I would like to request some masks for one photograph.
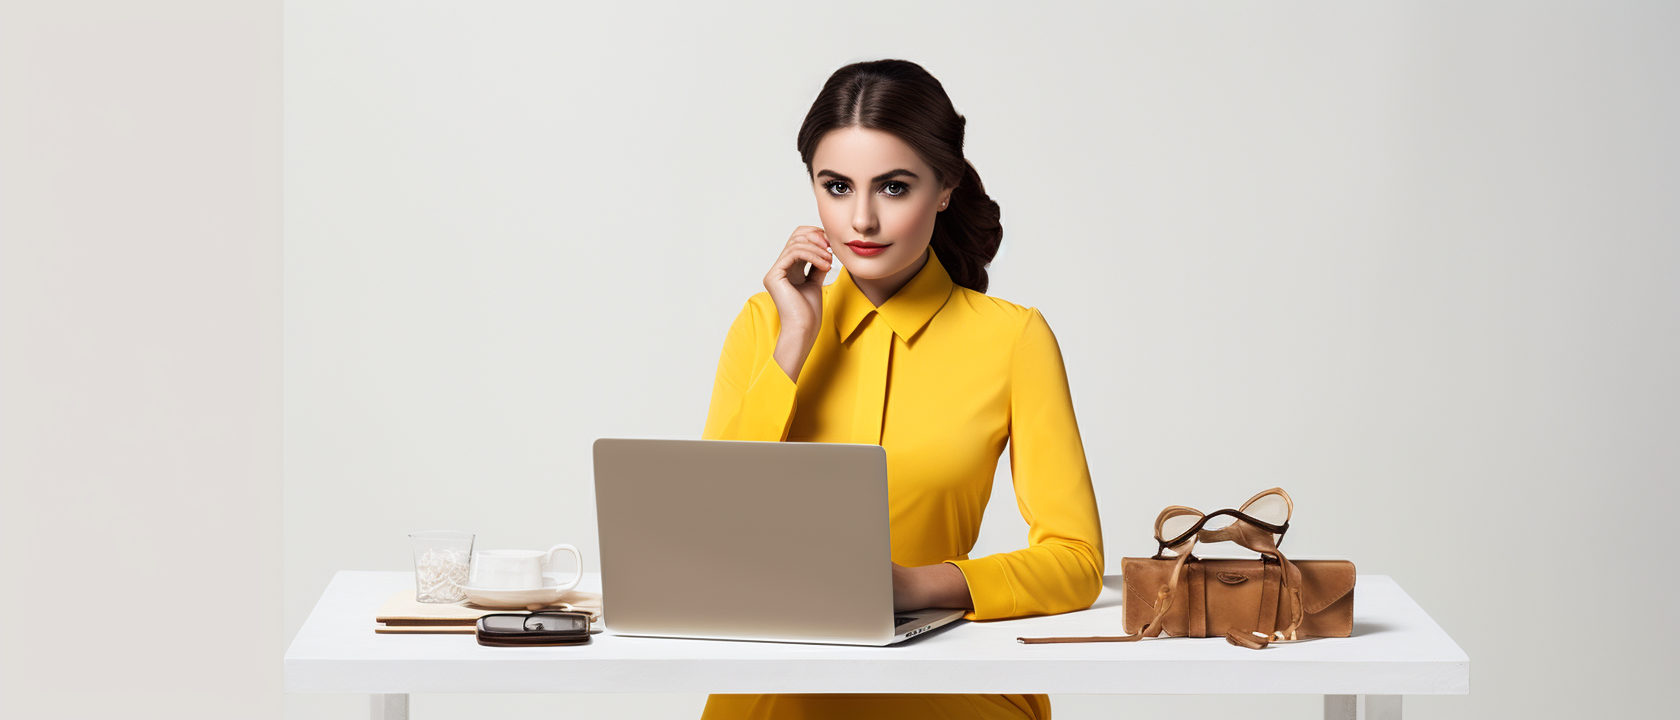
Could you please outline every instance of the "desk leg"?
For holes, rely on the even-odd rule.
[[[376,694],[371,696],[371,720],[408,720],[409,694]]]
[[[1402,695],[1324,695],[1324,720],[1401,720]]]

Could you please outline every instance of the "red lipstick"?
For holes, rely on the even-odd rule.
[[[870,256],[879,254],[885,251],[891,245],[862,241],[850,241],[845,244],[856,254],[860,256]]]

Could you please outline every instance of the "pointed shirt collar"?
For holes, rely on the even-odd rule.
[[[954,283],[930,245],[928,260],[915,276],[879,307],[875,306],[855,284],[848,270],[844,266],[833,285],[833,323],[840,342],[848,341],[863,321],[872,313],[876,313],[900,339],[909,342],[946,303],[953,290]]]

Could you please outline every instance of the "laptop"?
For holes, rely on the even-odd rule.
[[[899,642],[960,619],[964,610],[943,608],[894,613],[893,606],[886,454],[878,444],[603,438],[592,445],[605,624],[613,633],[623,635],[883,646]]]

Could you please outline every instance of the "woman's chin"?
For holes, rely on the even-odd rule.
[[[889,245],[887,251],[871,256],[859,256],[854,253],[843,262],[848,273],[854,277],[873,280],[891,277],[903,271],[916,261],[913,255],[909,261],[905,260],[905,249]]]
[[[893,274],[897,270],[882,263],[870,261],[866,259],[849,260],[845,265],[847,271],[852,277],[872,280],[884,278]]]

